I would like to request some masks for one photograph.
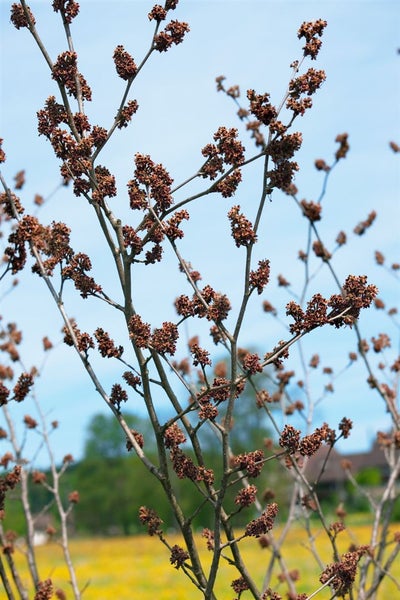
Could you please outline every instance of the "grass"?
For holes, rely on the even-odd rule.
[[[83,600],[131,600],[135,598],[142,600],[188,600],[201,600],[202,596],[191,584],[182,572],[178,571],[170,565],[168,550],[156,539],[141,535],[123,538],[77,539],[71,541],[70,546],[79,583],[82,588],[86,586],[83,596]],[[307,547],[304,530],[293,526],[283,552],[289,569],[299,569],[301,576],[297,588],[298,592],[310,593],[317,588],[320,571]],[[64,590],[70,599],[67,569],[64,564],[61,548],[54,543],[37,548],[41,579],[51,578],[55,586]],[[242,541],[242,550],[249,569],[260,588],[270,555],[269,549],[261,549],[257,540],[249,538]],[[232,600],[235,595],[229,583],[239,576],[235,569],[223,561],[220,568],[216,591],[219,600]],[[367,544],[371,528],[366,525],[357,525],[339,534],[338,543],[340,552],[347,551],[350,543]],[[327,563],[332,561],[331,553],[323,533],[317,528],[314,533],[316,546],[323,560]],[[399,589],[390,578],[385,578],[378,595],[378,600],[398,597]],[[286,589],[275,574],[272,584],[273,588],[284,596]],[[202,558],[209,564],[210,554],[206,549],[205,541],[199,538]],[[320,600],[326,600],[332,596],[326,588],[316,596]],[[400,563],[394,565],[392,574],[400,580]],[[168,539],[171,544],[180,543],[178,535],[171,535]],[[249,593],[243,593],[242,599],[250,598]],[[22,556],[15,556],[22,565]],[[23,575],[28,586],[26,569]]]

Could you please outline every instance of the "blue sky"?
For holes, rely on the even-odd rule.
[[[323,179],[312,164],[317,157],[330,162],[336,148],[335,135],[348,131],[351,151],[331,176],[320,229],[331,247],[340,228],[350,234],[354,226],[372,210],[379,212],[376,223],[366,236],[352,240],[333,262],[342,281],[349,273],[368,275],[371,282],[376,282],[389,306],[399,302],[399,285],[373,263],[373,250],[380,249],[392,262],[399,261],[398,224],[400,215],[398,157],[388,149],[389,140],[399,141],[399,3],[394,1],[357,1],[182,0],[172,17],[189,22],[191,30],[184,43],[165,54],[152,56],[131,93],[141,106],[130,128],[117,133],[100,160],[116,175],[120,192],[112,207],[127,217],[125,183],[132,177],[134,152],[148,153],[168,168],[177,184],[196,172],[201,163],[200,151],[220,125],[239,126],[233,103],[215,91],[215,76],[226,75],[228,84],[239,84],[244,95],[249,87],[260,93],[269,92],[274,103],[279,104],[290,77],[289,64],[302,53],[297,31],[302,21],[322,18],[328,21],[320,57],[311,66],[326,70],[327,80],[314,99],[314,108],[296,123],[293,129],[302,131],[304,143],[297,157],[301,169],[295,180],[301,198],[317,199]],[[46,196],[58,185],[58,169],[49,144],[37,135],[35,113],[57,89],[27,30],[16,31],[9,21],[9,2],[0,1],[1,54],[0,127],[8,160],[1,170],[10,184],[16,172],[25,167],[28,181],[21,195],[29,210],[35,193]],[[74,42],[80,58],[79,66],[93,90],[93,102],[86,106],[91,121],[106,127],[111,125],[124,85],[115,73],[112,56],[116,44],[123,44],[139,63],[149,46],[153,27],[146,17],[153,3],[139,1],[107,2],[81,0],[81,16],[72,24]],[[285,196],[276,194],[264,214],[256,257],[271,259],[272,283],[261,298],[254,298],[240,343],[266,352],[286,335],[284,328],[261,312],[262,299],[268,298],[283,314],[289,295],[275,285],[276,276],[282,272],[295,288],[301,285],[303,271],[296,252],[305,245],[306,223]],[[194,206],[181,252],[203,274],[203,281],[228,294],[235,310],[238,300],[237,262],[241,255],[230,239],[226,214],[233,202],[241,205],[250,218],[260,194],[260,170],[256,167],[248,169],[234,201],[212,196]],[[79,458],[88,419],[104,407],[72,351],[59,343],[49,357],[35,389],[47,416],[62,424],[53,438],[58,459],[68,452]],[[61,321],[42,281],[27,272],[14,292],[3,297],[0,308],[4,321],[16,321],[25,333],[22,352],[25,365],[42,364],[41,339],[46,334],[56,343],[61,340]],[[362,365],[356,365],[334,383],[336,392],[318,406],[316,426],[326,419],[334,425],[345,415],[357,421],[355,432],[342,450],[365,449],[376,431],[388,423],[378,397],[367,389]],[[42,221],[63,220],[73,227],[72,244],[75,250],[84,251],[94,258],[94,276],[112,293],[116,282],[107,274],[112,262],[103,252],[100,234],[93,228],[91,210],[64,188],[40,210]],[[137,309],[156,326],[174,317],[173,302],[182,284],[171,256],[151,271],[151,275],[138,273]],[[304,343],[305,353],[320,352],[322,362],[338,371],[346,364],[346,355],[356,344],[354,333],[329,330],[314,332]],[[69,291],[64,299],[71,315],[81,315],[83,329],[92,331],[100,324],[117,339],[122,328],[116,317],[91,300],[81,304]],[[50,2],[31,2],[39,31],[53,59],[67,47],[59,18],[53,11]],[[400,337],[390,322],[374,311],[363,316],[360,325],[366,338],[392,327],[394,347]],[[107,388],[121,370],[108,360],[98,363]],[[326,270],[320,271],[314,285],[328,294],[337,292]],[[313,373],[317,398],[324,382]],[[24,405],[12,408],[22,416],[32,410]],[[9,282],[1,281],[0,298],[8,288]],[[137,400],[133,399],[132,409],[140,411]],[[246,148],[251,151],[251,142],[244,137]],[[297,369],[298,359],[293,351],[293,363]],[[188,335],[197,333],[191,324]]]

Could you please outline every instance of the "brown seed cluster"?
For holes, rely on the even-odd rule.
[[[242,180],[242,175],[240,169],[235,169],[231,174],[226,176],[215,184],[214,189],[218,192],[225,198],[230,197],[234,195],[239,185]]]
[[[11,7],[11,21],[16,28],[17,29],[28,27],[32,25],[34,26],[36,22],[34,17],[28,5],[25,12],[23,7],[18,3],[13,3]]]
[[[373,210],[368,216],[366,220],[362,221],[358,224],[356,226],[354,229],[354,233],[357,235],[363,235],[367,229],[371,227],[377,216],[377,213]]]
[[[12,452],[7,452],[1,457],[0,464],[0,465],[6,469],[8,469],[8,467],[9,463],[14,461],[14,456],[10,453]]]
[[[254,478],[258,477],[262,470],[264,463],[264,452],[261,450],[256,450],[251,452],[240,454],[234,458],[234,462],[235,466],[242,470],[246,470],[248,476]]]
[[[44,135],[48,137],[52,134],[55,128],[62,123],[68,123],[68,117],[64,106],[56,102],[55,96],[49,96],[46,101],[44,108],[37,113],[38,119],[38,131],[40,135]]]
[[[257,241],[257,237],[253,229],[251,222],[240,211],[240,205],[234,205],[227,214],[230,221],[231,229],[231,234],[237,247],[244,246],[248,246],[253,244]]]
[[[275,137],[267,146],[266,151],[271,157],[275,164],[274,169],[267,171],[268,183],[268,191],[270,194],[275,187],[284,191],[289,194],[292,194],[293,183],[292,182],[294,174],[299,168],[296,162],[289,160],[301,146],[302,142],[302,135],[298,132],[292,134],[284,135],[285,128],[278,122],[274,121],[270,126],[270,131],[276,132],[278,137]]]
[[[302,144],[302,135],[299,131],[295,133],[284,135],[273,140],[267,145],[267,152],[274,162],[278,165],[283,161],[285,161],[293,157],[295,153],[299,150]]]
[[[165,169],[162,164],[155,164],[149,155],[145,155],[138,153],[135,156],[135,166],[134,179],[128,182],[128,188],[130,200],[130,205],[132,209],[143,209],[147,208],[147,189],[150,198],[154,200],[154,204],[153,208],[156,213],[160,214],[172,205],[171,186],[173,180]]]
[[[312,248],[316,256],[320,258],[325,262],[329,261],[332,256],[331,254],[326,248],[320,240],[315,240],[313,243]]]
[[[78,196],[84,194],[88,195],[92,189],[95,193],[94,200],[99,203],[106,196],[112,197],[116,195],[115,178],[106,168],[99,165],[95,168],[95,177],[93,177],[91,156],[93,151],[102,147],[106,141],[108,135],[105,129],[96,125],[92,128],[85,114],[79,113],[74,114],[71,121],[64,107],[56,102],[53,95],[46,100],[44,108],[37,113],[39,134],[47,137],[52,145],[55,155],[63,161],[60,170],[64,181],[69,181],[72,177],[74,194]],[[118,116],[118,127],[125,126],[132,115],[137,109],[136,101],[131,101]],[[62,126],[63,123],[72,129],[73,135]]]
[[[338,245],[339,246],[346,244],[347,238],[346,233],[342,231],[340,231],[337,236],[336,241],[336,242]]]
[[[92,200],[102,205],[102,201],[107,197],[111,198],[116,196],[117,192],[115,180],[115,176],[111,174],[109,170],[105,166],[97,165],[94,170],[94,188],[92,192]]]
[[[149,346],[150,338],[150,325],[142,320],[140,315],[136,315],[132,316],[129,322],[128,329],[132,340],[138,348],[146,348]]]
[[[207,365],[211,366],[211,360],[209,357],[209,352],[199,346],[198,341],[199,341],[197,336],[194,338],[190,339],[188,345],[193,358],[193,366],[201,365],[201,367],[205,367]]]
[[[124,244],[125,247],[130,249],[132,257],[139,255],[142,251],[143,245],[142,239],[138,235],[133,227],[126,225],[122,226],[122,232]]]
[[[256,485],[248,485],[240,490],[236,496],[234,502],[242,507],[247,507],[254,503],[256,498],[257,490]]]
[[[171,549],[170,562],[176,569],[179,569],[185,562],[185,561],[189,559],[189,553],[181,547],[177,544],[173,545]]]
[[[273,503],[268,505],[265,511],[261,515],[261,516],[253,520],[248,523],[245,529],[245,535],[249,536],[258,537],[265,534],[273,528],[274,521],[278,513],[278,505],[275,503]]]
[[[82,74],[78,72],[77,63],[77,56],[76,52],[69,51],[65,51],[58,56],[56,61],[53,66],[52,73],[52,78],[55,80],[67,90],[69,94],[76,98],[78,97],[78,91],[77,80],[79,84],[79,90],[83,99],[90,101],[92,96],[91,90]]]
[[[0,382],[0,406],[7,404],[10,391],[3,383],[4,382]]]
[[[368,308],[372,303],[378,292],[376,286],[371,284],[367,286],[367,276],[350,276],[347,277],[342,289],[342,294],[338,294],[332,295],[328,301],[319,294],[315,294],[309,302],[305,312],[299,305],[293,301],[289,302],[286,308],[286,314],[291,316],[295,320],[294,324],[290,325],[290,331],[295,334],[312,330],[327,323],[338,328],[346,325],[350,326],[356,321],[362,308]],[[327,308],[331,308],[331,312],[327,312]]]
[[[45,473],[40,471],[34,470],[32,473],[32,480],[34,484],[38,485],[43,484],[46,480],[46,475]]]
[[[391,346],[391,341],[388,335],[384,333],[380,333],[378,337],[378,338],[373,337],[372,336],[371,341],[373,345],[373,349],[376,353],[380,353],[381,352],[386,348],[392,347]]]
[[[168,50],[172,45],[176,45],[181,44],[183,40],[185,35],[190,29],[188,24],[184,22],[180,22],[175,19],[166,25],[165,29],[154,37],[154,48],[159,52],[164,52]]]
[[[137,67],[135,62],[131,55],[126,51],[122,45],[118,45],[114,51],[113,58],[116,70],[118,75],[124,80],[132,80],[137,72]]]
[[[121,405],[123,402],[127,402],[128,398],[128,394],[127,393],[120,385],[120,384],[115,383],[112,387],[110,397],[110,402],[115,406],[118,413],[120,413]]]
[[[209,420],[213,420],[218,416],[219,412],[216,406],[209,401],[205,400],[201,400],[200,402],[200,406],[201,406],[198,412],[199,419],[202,421]]]
[[[37,421],[34,419],[29,415],[25,415],[23,421],[27,429],[35,429],[38,425]]]
[[[342,133],[344,134],[340,134],[336,137],[335,141],[340,144],[338,149],[336,152],[335,157],[337,161],[341,159],[345,158],[350,148],[348,141],[348,134],[346,133]]]
[[[121,110],[117,115],[118,123],[118,128],[120,129],[128,126],[129,122],[131,121],[132,117],[137,111],[139,107],[137,100],[129,100],[125,106]]]
[[[277,111],[275,107],[269,102],[270,94],[267,93],[263,94],[258,94],[252,89],[247,90],[247,97],[250,103],[249,108],[250,112],[263,124],[268,126],[275,119],[277,115]]]
[[[230,168],[240,166],[244,161],[244,148],[238,137],[238,130],[234,128],[219,127],[214,136],[214,143],[209,143],[202,149],[202,153],[206,160],[199,173],[204,178],[208,178],[212,181],[219,176],[224,174],[226,167]],[[242,178],[240,169],[236,168],[232,173],[220,179],[216,184],[213,189],[221,193],[225,197],[229,197],[234,194]]]
[[[78,253],[71,258],[68,265],[62,269],[62,276],[64,280],[71,279],[74,283],[75,287],[79,292],[83,299],[100,293],[102,290],[101,286],[96,283],[94,279],[86,274],[86,271],[90,271],[92,267],[90,259],[86,254]]]
[[[322,43],[320,39],[327,24],[326,20],[318,19],[319,20],[308,22],[303,22],[298,32],[298,39],[304,38],[306,42],[305,46],[303,48],[304,56],[310,56],[312,60],[316,58],[319,52]]]
[[[173,447],[170,452],[170,456],[174,470],[179,479],[189,479],[196,482],[203,482],[207,485],[211,485],[214,480],[214,474],[212,470],[205,467],[196,465],[191,457],[187,456],[179,447]]]
[[[207,285],[197,294],[193,294],[192,299],[185,295],[179,296],[175,301],[175,308],[178,314],[186,318],[192,316],[196,316],[200,318],[205,318],[210,321],[220,322],[226,319],[231,308],[231,305],[226,295],[216,292],[211,286]]]
[[[28,373],[21,373],[13,389],[13,399],[18,402],[22,402],[26,397],[30,391],[33,386],[34,382],[32,374]]]
[[[242,593],[243,592],[249,589],[249,586],[244,577],[239,578],[232,581],[231,586],[235,592],[235,593],[239,594],[239,598]]]
[[[214,549],[214,532],[207,528],[202,529],[202,537],[206,539],[207,547],[208,551],[213,551]]]
[[[165,448],[175,448],[186,441],[186,436],[180,428],[177,423],[170,426],[165,430],[164,437]]]
[[[88,354],[89,350],[94,348],[94,342],[91,336],[86,332],[81,332],[78,327],[75,321],[71,318],[70,323],[71,327],[77,343],[78,350],[86,355]],[[63,327],[64,339],[64,343],[70,346],[74,346],[74,339],[66,325]]]
[[[342,288],[343,292],[341,295],[333,295],[328,302],[328,306],[333,310],[328,316],[329,322],[336,327],[340,327],[344,325],[352,325],[359,316],[361,309],[369,307],[377,295],[378,289],[375,285],[371,284],[367,285],[367,276],[359,276],[349,275],[346,280]]]
[[[50,600],[53,596],[54,589],[53,586],[51,579],[47,579],[43,581],[38,582],[37,589],[35,596],[34,595],[34,600]]]
[[[281,595],[277,592],[275,592],[269,588],[262,594],[262,600],[283,600]],[[307,597],[303,598],[305,599],[299,597],[294,600],[307,600]],[[261,536],[260,539],[267,537],[265,536]]]
[[[22,189],[25,183],[25,170],[20,170],[22,171],[17,172],[15,176],[14,177],[15,184],[14,187],[17,191],[18,190]]]
[[[361,546],[356,550],[343,554],[340,561],[328,565],[320,576],[320,580],[323,584],[330,580],[331,580],[330,584],[337,594],[338,595],[344,595],[350,591],[354,583],[360,558],[370,550],[368,546]]]
[[[320,220],[321,218],[322,207],[320,203],[316,203],[312,201],[308,202],[305,200],[300,201],[301,208],[302,206],[304,216],[308,218],[310,222],[315,222]]]
[[[144,437],[141,433],[134,429],[130,429],[130,431],[136,442],[139,446],[141,448],[145,447],[144,446]],[[127,437],[126,443],[126,447],[128,452],[132,450],[133,449],[133,445],[130,439],[128,438]]]
[[[311,97],[322,84],[326,78],[325,73],[323,70],[318,71],[310,68],[306,73],[292,80],[289,85],[289,94],[286,103],[286,108],[292,111],[294,116],[303,116],[306,110],[312,107],[312,101]]]
[[[327,423],[324,423],[320,428],[316,428],[314,432],[301,438],[300,431],[296,429],[292,426],[287,424],[284,428],[279,439],[279,445],[283,448],[285,448],[289,455],[293,455],[298,452],[301,456],[311,456],[317,453],[323,442],[332,446],[336,440],[336,432],[328,426]],[[343,425],[346,429],[347,424]],[[292,465],[289,461],[288,466]]]
[[[260,295],[269,281],[270,273],[270,262],[267,258],[258,262],[258,268],[250,272],[249,277],[249,283],[252,289],[257,289],[258,294]]]
[[[160,527],[163,522],[154,509],[148,508],[142,505],[139,510],[139,519],[141,523],[147,526],[148,533],[150,536],[157,535],[159,536],[162,535],[162,531]]]
[[[123,351],[123,347],[121,346],[116,347],[114,341],[110,337],[108,333],[101,328],[97,328],[95,332],[94,331],[94,336],[97,342],[99,353],[100,351],[101,356],[109,358],[118,358],[122,355]]]
[[[4,511],[4,503],[6,494],[9,490],[13,490],[20,481],[21,473],[21,466],[15,466],[12,471],[1,477],[0,478],[0,511]]]
[[[317,70],[310,68],[303,74],[296,78],[291,80],[289,86],[289,93],[290,97],[298,99],[303,94],[310,96],[314,94],[319,88],[325,80],[326,78],[325,72],[322,70]]]
[[[342,432],[342,436],[346,439],[349,437],[353,424],[351,420],[345,417],[343,417],[338,427],[341,432]]]
[[[149,21],[154,20],[159,23],[161,21],[166,19],[167,13],[166,9],[164,8],[160,5],[155,5],[148,15]]]
[[[161,328],[156,328],[153,332],[151,338],[151,345],[154,350],[161,354],[168,354],[173,355],[176,350],[176,343],[179,336],[177,327],[174,323],[170,322],[164,322]]]
[[[183,220],[189,220],[189,214],[187,210],[183,209],[174,213],[172,217],[166,221],[163,225],[163,231],[170,241],[175,241],[176,239],[180,239],[184,237],[184,231],[179,227]]]
[[[0,138],[0,163],[6,162],[5,161],[6,159],[6,155],[2,147],[3,143],[3,138]]]
[[[19,199],[14,193],[10,192],[8,193],[0,193],[0,205],[4,216],[7,221],[19,215],[23,214],[24,210]]]
[[[261,364],[259,355],[257,353],[253,353],[247,352],[241,361],[243,367],[247,374],[252,375],[258,373],[262,373],[263,369]]]
[[[325,160],[321,159],[317,159],[314,164],[315,164],[316,169],[320,171],[328,172],[330,171],[330,167],[326,164]]]
[[[70,24],[75,17],[79,14],[79,4],[74,0],[53,0],[52,6],[54,11],[61,13],[66,23]]]
[[[294,454],[297,450],[299,445],[300,439],[300,431],[296,429],[291,425],[286,424],[280,436],[279,440],[279,444],[281,447],[286,449],[289,454]]]

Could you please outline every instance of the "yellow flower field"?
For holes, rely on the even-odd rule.
[[[133,537],[72,540],[70,546],[78,578],[81,588],[86,587],[83,596],[84,600],[136,600],[188,600],[201,600],[202,596],[190,583],[182,572],[178,571],[170,565],[168,550],[155,538],[142,535]],[[289,569],[298,569],[302,575],[298,585],[298,591],[311,593],[317,588],[320,571],[305,544],[305,533],[299,528],[295,527],[291,530],[284,553]],[[61,547],[52,543],[37,548],[41,579],[51,578],[55,586],[64,590],[70,599],[67,569],[64,564]],[[257,540],[248,538],[242,542],[244,555],[257,582],[261,587],[263,578],[270,554],[269,549],[261,549]],[[230,582],[239,576],[234,568],[223,562],[220,570],[217,589],[217,597],[222,600],[232,600],[236,595],[230,587]],[[357,525],[349,532],[341,532],[338,539],[341,553],[347,551],[350,543],[354,542],[362,544],[367,543],[370,529],[366,526]],[[316,546],[325,561],[329,562],[332,560],[324,535],[317,528],[314,533]],[[398,597],[399,589],[388,577],[380,589],[378,600]],[[274,590],[284,594],[285,587],[276,577],[273,581]],[[331,597],[329,590],[324,590],[317,595],[318,599],[325,600]],[[205,558],[209,555],[204,540],[199,538],[200,545]],[[393,574],[400,579],[400,563],[396,562]],[[168,538],[171,544],[180,543],[179,536],[173,535]],[[249,593],[243,593],[243,600],[249,597]],[[393,532],[397,529],[393,525]]]

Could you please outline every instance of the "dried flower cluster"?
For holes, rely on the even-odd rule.
[[[171,550],[170,563],[177,569],[179,569],[189,558],[189,553],[178,545],[174,545]]]
[[[163,522],[161,518],[157,514],[155,510],[142,506],[139,511],[139,518],[142,524],[146,525],[148,532],[150,536],[156,535],[158,536],[162,534],[160,527]]]
[[[176,45],[181,44],[183,40],[186,33],[189,32],[189,27],[187,23],[174,20],[167,24],[164,30],[155,36],[154,41],[154,48],[159,52],[164,52],[168,50],[172,45]]]
[[[92,98],[92,94],[91,90],[82,74],[78,72],[77,63],[77,53],[70,51],[65,51],[58,56],[56,61],[53,66],[52,75],[53,79],[57,81],[57,83],[65,88],[69,94],[76,98],[78,97],[78,93],[80,93],[84,99],[90,101]]]
[[[319,39],[323,34],[324,29],[327,25],[327,22],[321,19],[317,19],[319,20],[308,22],[304,22],[299,29],[298,34],[299,39],[303,38],[306,40],[306,44],[303,48],[305,56],[310,56],[314,61],[317,56],[321,46],[321,40]]]
[[[297,334],[306,332],[326,324],[334,325],[336,328],[353,325],[359,316],[361,309],[369,307],[375,298],[378,292],[377,286],[371,284],[367,285],[367,277],[349,275],[342,287],[342,294],[333,294],[328,301],[319,294],[315,294],[309,302],[305,311],[296,303],[292,300],[286,307],[286,314],[291,316],[296,322],[290,325],[290,332]]]
[[[267,506],[266,510],[262,513],[260,517],[254,519],[246,526],[245,530],[245,534],[248,536],[259,537],[272,529],[274,524],[275,519],[278,513],[278,506],[275,502]]]
[[[335,431],[329,427],[327,423],[323,423],[321,427],[316,428],[314,432],[301,438],[301,434],[300,430],[295,429],[292,425],[286,424],[279,438],[279,445],[286,450],[289,455],[293,455],[298,453],[302,456],[313,456],[319,449],[323,443],[333,446],[337,440],[337,436]],[[342,436],[346,438],[349,436],[352,426],[352,421],[344,417],[339,424],[339,428]],[[292,462],[287,464],[291,466]]]
[[[238,130],[234,128],[228,129],[225,127],[220,127],[214,135],[214,139],[215,143],[209,143],[202,149],[202,153],[206,160],[200,170],[200,175],[204,178],[209,178],[212,182],[219,176],[224,174],[226,167],[231,169],[244,163],[244,148],[238,137]],[[231,174],[226,175],[215,184],[212,189],[221,193],[223,197],[229,197],[234,194],[241,180],[241,174],[240,169],[235,168]]]
[[[242,470],[246,470],[247,475],[250,477],[255,478],[259,476],[263,467],[264,463],[264,452],[261,450],[257,450],[252,452],[241,454],[236,456],[234,461],[236,466]]]
[[[312,108],[312,101],[311,97],[319,88],[325,80],[326,76],[323,70],[318,71],[314,69],[310,68],[306,73],[291,81],[289,87],[289,96],[286,102],[286,107],[293,112],[294,116],[303,115],[307,109]]]
[[[117,73],[124,80],[129,80],[135,77],[137,71],[137,67],[134,60],[124,48],[122,45],[118,45],[115,49],[113,57]]]
[[[192,316],[196,316],[200,318],[205,318],[210,321],[220,322],[226,319],[231,308],[230,302],[226,295],[216,292],[211,286],[207,285],[197,293],[193,294],[192,299],[185,295],[179,296],[175,302],[175,307],[178,315],[187,318]]]
[[[321,583],[325,583],[328,581],[337,594],[342,596],[350,591],[356,577],[358,564],[362,556],[370,552],[370,548],[367,546],[360,546],[359,549],[343,554],[340,561],[328,565],[321,575],[320,578]]]
[[[36,21],[29,7],[27,7],[25,12],[24,7],[17,3],[13,3],[11,9],[11,21],[17,29],[28,27],[32,25],[35,26]]]
[[[40,581],[38,585],[37,591],[35,595],[34,600],[49,600],[52,598],[54,590],[53,585],[51,579],[46,579],[48,580]]]
[[[257,492],[257,488],[253,485],[250,485],[241,489],[238,493],[235,498],[235,503],[241,506],[241,507],[245,507],[249,506],[255,502]]]
[[[0,477],[0,515],[2,510],[4,512],[4,503],[6,495],[9,490],[13,490],[20,481],[21,471],[21,466],[15,466],[12,471],[4,476]]]
[[[235,205],[229,210],[228,217],[230,221],[232,236],[237,247],[244,246],[248,246],[253,244],[258,240],[251,223],[240,211],[240,205]]]
[[[52,6],[55,12],[60,12],[67,23],[70,24],[75,17],[79,14],[79,5],[76,1],[72,0],[53,0]]]

